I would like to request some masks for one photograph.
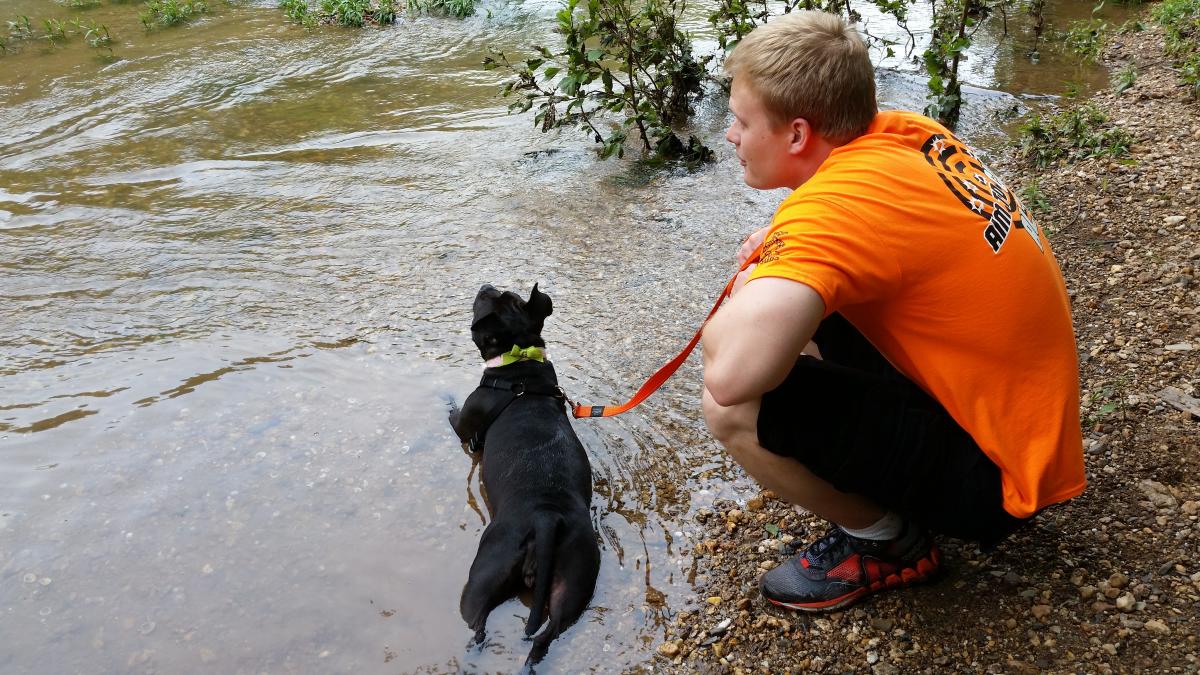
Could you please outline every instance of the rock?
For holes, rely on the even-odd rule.
[[[1138,486],[1147,499],[1149,499],[1155,508],[1162,509],[1174,507],[1178,504],[1170,489],[1155,480],[1145,479],[1139,482]]]
[[[722,635],[727,632],[732,623],[732,618],[727,618],[722,621],[708,630],[709,635],[716,636]]]
[[[1042,619],[1048,616],[1052,612],[1052,608],[1048,605],[1041,604],[1037,605],[1034,605],[1030,611],[1033,616],[1038,619]]]
[[[1129,582],[1129,578],[1125,575],[1118,572],[1110,576],[1108,580],[1109,585],[1114,588],[1125,588]]]
[[[1079,592],[1082,600],[1090,600],[1095,596],[1097,592],[1097,587],[1090,585],[1087,585],[1080,587]]]
[[[1169,635],[1171,632],[1170,628],[1162,621],[1158,619],[1152,619],[1145,622],[1144,629],[1150,632],[1160,635]]]
[[[1116,607],[1123,612],[1128,612],[1132,611],[1136,602],[1134,596],[1130,593],[1123,593],[1116,600]]]
[[[1186,216],[1178,215],[1172,215],[1164,217],[1163,221],[1165,225],[1170,226],[1178,225],[1179,224],[1186,220]]]
[[[869,650],[866,655],[868,664],[874,665],[879,662],[880,657],[878,652],[873,650]]]
[[[755,497],[748,500],[746,504],[746,510],[752,512],[763,510],[764,502],[761,497]]]
[[[670,641],[660,644],[657,648],[657,652],[661,655],[667,658],[674,658],[680,654],[680,648],[677,642]]]

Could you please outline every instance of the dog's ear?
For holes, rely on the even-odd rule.
[[[540,319],[544,319],[553,313],[551,297],[538,290],[538,285],[535,283],[528,300],[526,304],[526,310],[530,315]]]

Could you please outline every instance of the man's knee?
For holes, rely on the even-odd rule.
[[[733,450],[749,444],[757,445],[757,413],[760,403],[756,401],[732,406],[722,406],[716,403],[705,388],[702,398],[702,407],[706,422],[712,435],[727,448]]]

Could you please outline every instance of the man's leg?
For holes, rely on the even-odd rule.
[[[710,430],[749,475],[784,499],[834,523],[835,527],[799,554],[764,574],[759,585],[763,596],[775,605],[806,611],[830,611],[850,605],[865,596],[881,590],[909,585],[929,578],[940,566],[940,553],[924,529],[897,516],[865,496],[840,490],[796,459],[764,449],[758,431],[762,400],[731,406],[719,406],[705,390],[702,407]],[[793,425],[818,424],[830,421],[819,411],[797,409],[788,417]],[[802,439],[807,435],[799,432],[792,439]]]
[[[708,427],[714,436],[751,477],[783,499],[844,528],[859,529],[867,528],[879,521],[885,514],[885,510],[865,497],[839,491],[830,483],[814,474],[797,460],[768,451],[759,444],[757,425],[760,406],[759,400],[733,406],[719,406],[705,389],[703,396],[703,410]]]

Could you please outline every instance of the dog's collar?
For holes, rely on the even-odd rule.
[[[533,360],[539,362],[544,362],[545,358],[545,351],[541,348],[535,346],[524,348],[514,345],[510,351],[489,359],[485,361],[485,368],[489,368],[506,366],[517,362]]]

